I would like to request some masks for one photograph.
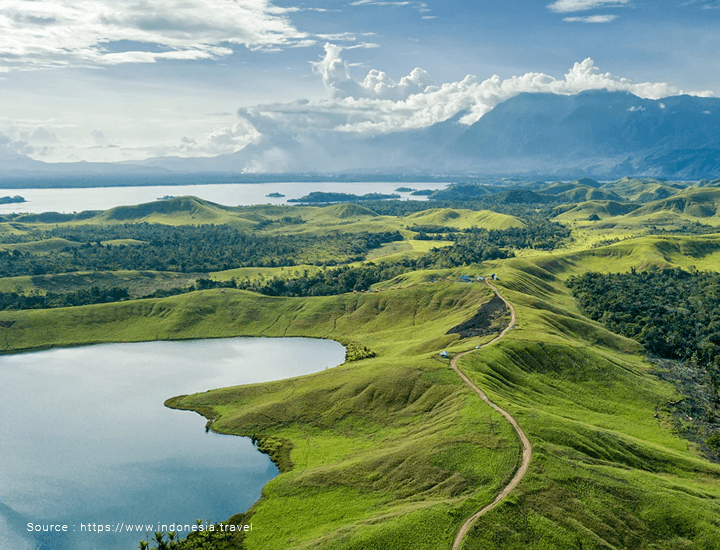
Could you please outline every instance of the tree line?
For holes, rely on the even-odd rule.
[[[363,260],[369,250],[380,247],[384,243],[403,239],[399,232],[357,233],[334,235],[268,235],[244,232],[232,227],[211,225],[178,227],[144,223],[123,225],[58,227],[45,232],[45,238],[63,238],[71,243],[51,254],[27,250],[0,251],[0,277],[84,271],[147,270],[193,273],[225,270],[242,267],[275,267],[305,264],[329,266]],[[115,245],[106,241],[127,241]]]

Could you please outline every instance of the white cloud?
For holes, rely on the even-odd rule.
[[[565,17],[563,21],[570,22],[595,23],[593,24],[606,23],[613,21],[619,17],[616,15],[592,15],[594,16],[574,17]]]
[[[627,109],[627,111],[632,112],[641,112],[646,110],[647,109],[643,106],[631,106],[631,107]]]
[[[469,75],[460,81],[433,86],[426,71],[418,68],[397,82],[381,71],[371,69],[362,80],[352,79],[349,67],[342,57],[342,47],[326,43],[324,58],[313,66],[321,76],[330,97],[328,101],[316,103],[296,102],[289,104],[260,106],[240,112],[241,117],[248,119],[261,134],[282,131],[283,126],[298,132],[327,131],[334,130],[348,133],[375,134],[426,127],[465,111],[460,122],[471,125],[498,104],[523,92],[539,93],[573,94],[588,90],[628,91],[640,97],[656,99],[685,92],[662,82],[636,82],[600,71],[590,58],[576,64],[560,79],[541,73],[530,73],[505,79],[495,75],[485,80]],[[707,92],[688,92],[696,95],[714,95]]]
[[[356,0],[350,3],[351,6],[381,6],[404,7],[409,7],[416,10],[422,14],[431,12],[431,10],[425,2],[420,2],[413,0]],[[429,19],[435,17],[425,16],[421,19]]]
[[[109,143],[109,140],[102,130],[96,129],[90,130],[90,136],[94,143],[98,145],[105,145]]]
[[[393,81],[384,71],[371,70],[362,82],[357,82],[351,78],[348,64],[341,57],[342,50],[351,48],[343,48],[335,44],[325,43],[325,55],[322,60],[313,64],[314,71],[321,75],[325,86],[333,99],[354,98],[393,99],[397,100],[405,98],[415,93],[423,92],[431,84],[429,76],[423,69],[417,68],[398,82]]]
[[[21,141],[6,133],[0,130],[0,160],[5,160],[15,158],[19,155],[25,155],[33,152],[33,148],[26,142]]]
[[[358,0],[349,4],[353,6],[366,5],[393,6],[406,6],[412,3],[408,1],[393,1],[371,0]]]
[[[0,66],[3,70],[44,67],[87,66],[126,63],[150,63],[163,59],[199,59],[218,58],[232,53],[232,46],[238,45],[253,49],[270,50],[285,47],[310,45],[315,43],[311,36],[296,29],[285,15],[294,9],[274,6],[269,0],[159,0],[130,2],[113,0],[4,0],[0,5]],[[134,51],[113,51],[113,42],[133,45]]]
[[[556,0],[556,1],[548,5],[548,9],[557,13],[568,13],[580,11],[585,11],[599,8],[618,7],[627,6],[630,2],[630,0]]]
[[[199,140],[184,135],[178,143],[165,143],[152,148],[153,155],[158,156],[169,156],[167,155],[187,157],[212,156],[237,152],[249,144],[258,140],[260,135],[250,123],[241,118],[233,126],[217,128]]]
[[[30,132],[21,134],[23,138],[30,142],[35,143],[41,143],[46,144],[53,143],[57,143],[58,139],[56,135],[43,127],[37,127]]]

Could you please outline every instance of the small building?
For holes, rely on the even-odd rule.
[[[484,277],[482,276],[478,276],[475,278],[479,281],[484,281]]]
[[[443,358],[447,358],[449,357],[449,353],[447,351],[443,350],[439,355]]]
[[[492,275],[492,279],[494,280],[498,280],[498,278],[496,274],[494,272]]]
[[[463,274],[460,278],[461,281],[464,282],[470,282],[472,281],[470,276],[464,275]]]

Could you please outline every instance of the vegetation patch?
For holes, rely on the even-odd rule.
[[[463,338],[477,337],[499,332],[507,325],[507,319],[509,319],[509,313],[504,302],[498,295],[494,295],[491,300],[483,304],[475,315],[470,319],[450,329],[447,334],[453,333],[458,334]]]
[[[357,361],[364,359],[375,357],[376,353],[366,346],[354,343],[355,342],[348,342],[342,344],[346,347],[345,360],[346,362],[350,362]]]

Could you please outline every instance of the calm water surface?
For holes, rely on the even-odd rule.
[[[145,533],[99,533],[82,531],[82,525],[152,524],[191,523],[198,518],[218,522],[246,509],[258,499],[262,488],[278,471],[266,455],[259,453],[248,439],[204,432],[205,419],[195,413],[164,408],[163,401],[169,397],[226,386],[281,379],[322,370],[343,363],[345,349],[337,342],[296,338],[278,339],[248,338],[102,345],[0,356],[0,549],[21,550],[134,549]],[[68,524],[68,533],[33,536],[26,530],[28,524]]]
[[[287,204],[288,199],[299,198],[313,191],[350,193],[360,195],[368,193],[394,193],[394,189],[404,186],[419,189],[430,189],[445,188],[445,183],[419,183],[405,184],[396,182],[284,182],[280,183],[246,184],[221,184],[169,186],[45,189],[0,189],[0,197],[20,195],[25,198],[27,202],[0,205],[0,214],[16,212],[80,212],[86,210],[103,210],[123,205],[134,205],[153,201],[160,197],[190,195],[228,206],[263,204]],[[403,199],[426,200],[426,197],[412,196],[408,193],[398,193]],[[275,192],[285,194],[285,198],[270,198],[265,195]]]

